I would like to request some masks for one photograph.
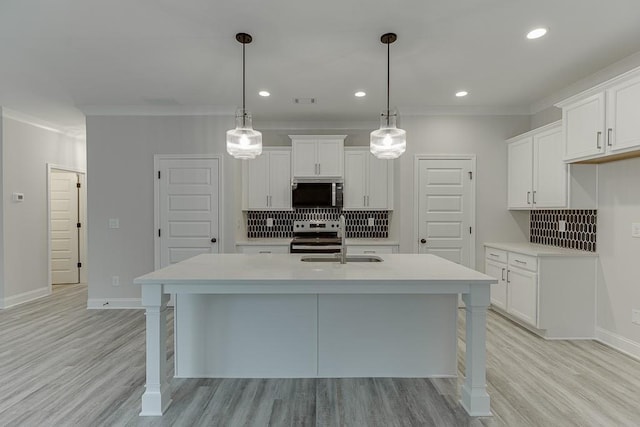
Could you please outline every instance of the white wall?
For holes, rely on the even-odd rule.
[[[625,349],[624,339],[633,341],[626,350],[640,356],[640,325],[631,324],[631,309],[640,310],[640,238],[631,237],[631,222],[640,223],[640,191],[638,187],[640,180],[640,158],[636,158],[599,165],[599,198],[597,244],[601,273],[598,279],[597,298],[597,325],[600,338]]]
[[[431,116],[429,117],[403,117],[401,125],[407,132],[407,151],[399,160],[399,182],[396,203],[399,212],[394,212],[394,216],[400,214],[401,227],[399,231],[401,252],[413,252],[418,237],[414,225],[415,208],[414,203],[414,163],[416,154],[473,154],[477,155],[476,175],[476,268],[482,271],[484,267],[482,246],[484,242],[522,242],[528,240],[529,228],[529,215],[525,212],[507,211],[507,161],[507,155],[505,139],[529,130],[530,116],[520,116],[499,117],[491,116]]]
[[[4,251],[4,208],[5,204],[4,189],[4,184],[5,180],[4,175],[4,130],[3,110],[0,106],[0,307],[4,306]]]
[[[88,116],[87,120],[88,221],[89,299],[108,302],[113,306],[140,298],[140,288],[132,284],[133,278],[154,270],[154,184],[153,155],[158,154],[223,154],[224,187],[223,228],[222,250],[226,252],[234,251],[234,226],[236,221],[234,179],[241,162],[226,155],[226,131],[234,126],[234,117],[196,117],[188,116],[166,117],[154,116],[138,117]],[[120,229],[108,229],[108,218],[120,218]],[[119,276],[121,285],[117,287],[112,286],[111,277],[115,275]]]
[[[48,279],[47,186],[47,163],[78,169],[86,169],[84,141],[52,130],[4,116],[2,134],[3,165],[4,217],[4,287],[3,304],[7,306],[47,294],[49,285]],[[24,201],[20,203],[12,202],[12,192],[24,193]]]

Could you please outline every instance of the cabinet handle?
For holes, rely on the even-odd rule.
[[[501,280],[504,281],[505,279],[505,270],[507,269],[503,268],[502,267],[502,271]]]
[[[377,252],[374,250],[364,250],[364,253],[367,254],[374,254]]]
[[[370,196],[366,196],[367,203],[365,204],[368,206],[370,206]]]
[[[260,254],[269,254],[272,252],[270,251],[259,251]]]
[[[520,260],[514,259],[514,261],[520,264],[526,265],[527,263],[526,261],[522,261]]]
[[[529,190],[527,193],[527,204],[531,204],[530,200],[530,196],[531,192]]]
[[[532,201],[534,205],[536,202],[536,197],[535,199],[536,193],[535,189],[532,194]]]
[[[506,275],[507,279],[507,283],[511,283],[510,282],[509,276],[510,270],[507,270],[507,277]]]
[[[602,148],[600,142],[601,137],[602,133],[603,132],[599,131],[597,133],[596,144],[598,149],[600,149]]]
[[[608,128],[607,133],[607,144],[610,148],[612,145],[611,138],[612,130],[613,130],[612,128]]]
[[[318,175],[322,174],[321,173],[321,164],[318,163]]]
[[[493,257],[499,258],[499,255],[498,254],[490,253],[488,254]]]
[[[266,205],[268,208],[269,204],[269,197],[268,195],[264,197],[266,197]]]

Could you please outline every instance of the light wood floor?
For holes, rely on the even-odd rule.
[[[0,312],[0,426],[151,426],[162,425],[195,426],[488,426],[640,426],[640,362],[592,341],[544,341],[491,311],[489,318],[487,351],[488,385],[494,417],[470,418],[459,406],[456,380],[396,379],[248,379],[171,379],[173,404],[163,418],[138,417],[144,382],[144,313],[140,310],[86,310],[87,288],[81,284],[56,288],[53,296]],[[463,366],[464,340],[459,341],[459,367]],[[459,330],[464,326],[460,315]],[[170,328],[169,347],[173,339]]]

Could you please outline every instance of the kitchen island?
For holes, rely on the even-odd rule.
[[[456,376],[456,350],[457,295],[461,294],[466,306],[466,342],[465,379],[461,392],[461,404],[471,416],[490,416],[489,396],[486,391],[485,362],[486,312],[493,278],[433,255],[401,254],[381,255],[382,262],[301,262],[301,256],[293,254],[204,254],[136,278],[135,283],[142,285],[142,304],[146,308],[147,374],[146,390],[142,398],[142,415],[162,415],[171,402],[166,371],[166,313],[169,294],[175,294],[175,372],[177,377],[449,377]]]

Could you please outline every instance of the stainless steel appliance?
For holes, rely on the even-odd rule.
[[[339,208],[343,206],[343,183],[339,182],[294,182],[292,186],[292,207],[297,208],[330,207],[335,207]]]
[[[341,253],[341,238],[339,237],[340,221],[294,221],[294,236],[290,244],[290,253]]]

